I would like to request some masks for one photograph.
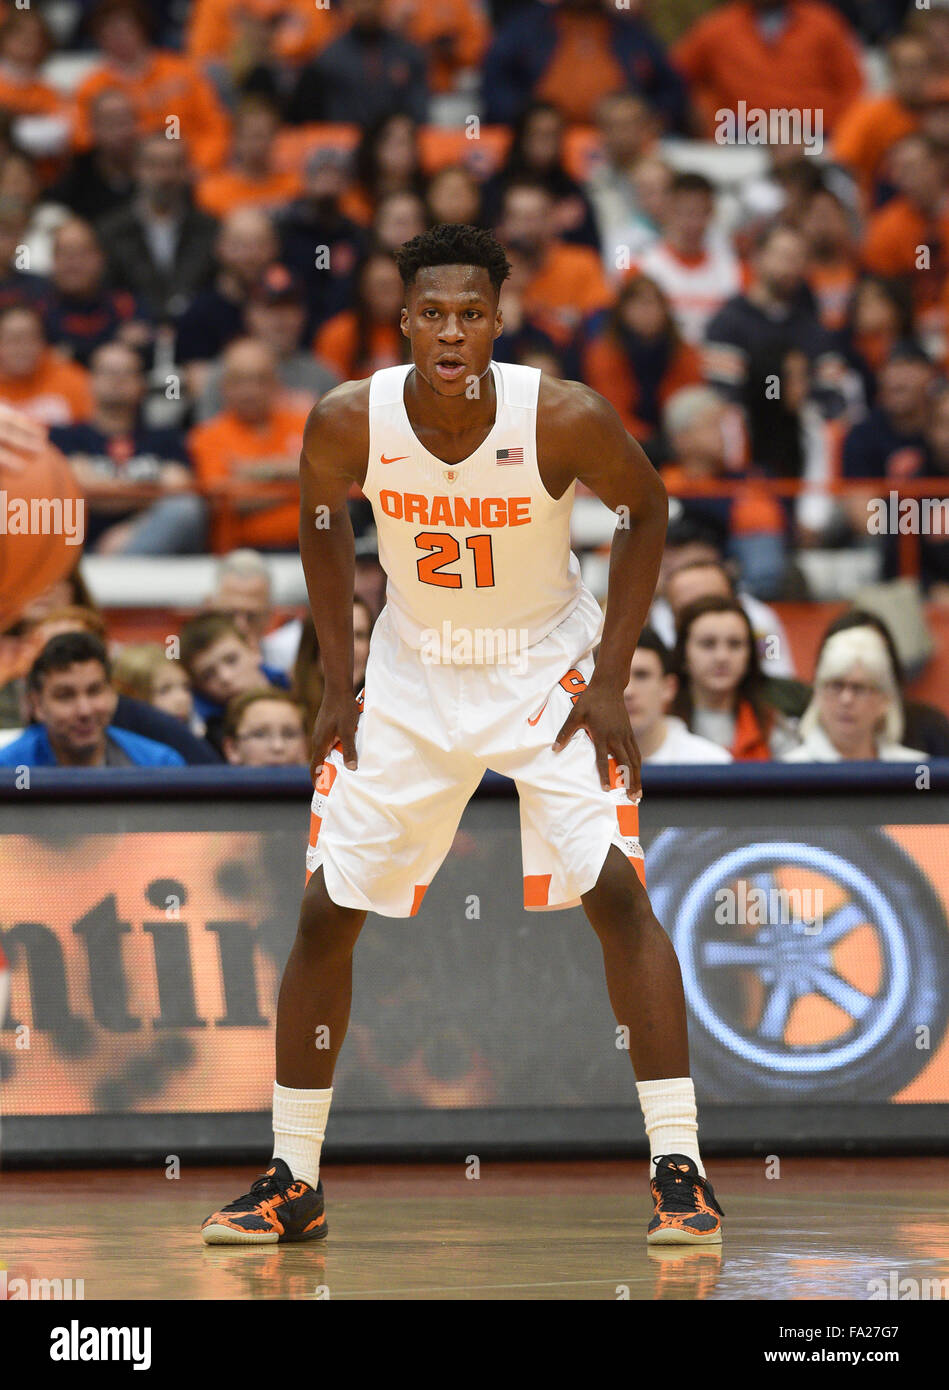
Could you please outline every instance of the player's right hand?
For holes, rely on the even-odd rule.
[[[350,693],[336,695],[325,691],[313,729],[310,774],[315,785],[322,764],[337,742],[341,745],[344,764],[349,770],[355,770],[357,763],[355,735],[359,712],[356,697]]]

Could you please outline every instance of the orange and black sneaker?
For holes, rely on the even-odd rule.
[[[307,1182],[295,1180],[285,1160],[274,1158],[271,1167],[253,1183],[249,1192],[207,1218],[200,1229],[206,1244],[269,1244],[323,1239],[328,1233],[321,1180],[315,1190]]]
[[[718,1244],[722,1242],[721,1218],[724,1214],[707,1179],[700,1176],[697,1166],[691,1158],[680,1154],[658,1155],[653,1161],[656,1171],[650,1185],[655,1205],[654,1213],[647,1229],[647,1242],[651,1244]]]

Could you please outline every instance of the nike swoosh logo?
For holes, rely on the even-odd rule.
[[[528,724],[532,726],[538,722],[550,698],[548,697],[541,709],[535,717],[527,719]]]
[[[406,459],[410,456],[398,456],[391,458],[381,455],[380,458],[383,465],[391,464],[393,462]]]

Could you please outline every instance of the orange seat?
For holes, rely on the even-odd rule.
[[[496,172],[503,162],[511,142],[511,130],[505,126],[481,125],[476,138],[468,138],[467,128],[449,129],[433,126],[422,127],[419,133],[419,141],[422,165],[426,174],[431,175],[450,165],[462,164],[479,178],[485,178]]]
[[[302,174],[306,160],[313,151],[328,148],[352,152],[358,144],[361,132],[359,126],[355,124],[322,122],[284,128],[277,134],[274,145],[273,160],[275,170],[282,172],[287,171]]]

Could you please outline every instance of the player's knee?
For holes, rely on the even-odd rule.
[[[596,885],[582,900],[591,924],[598,935],[623,936],[635,935],[645,930],[652,930],[656,923],[648,895],[632,864],[623,856],[611,857],[607,859]]]
[[[311,878],[303,896],[297,933],[310,949],[316,949],[327,956],[352,951],[366,916],[366,911],[342,906],[334,902],[328,895],[321,871],[318,870]]]

